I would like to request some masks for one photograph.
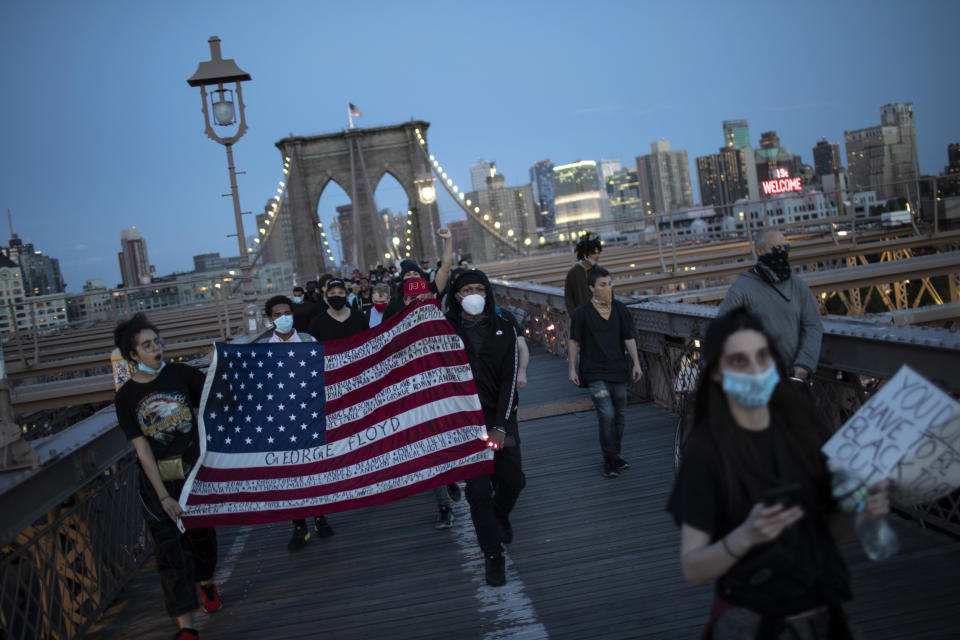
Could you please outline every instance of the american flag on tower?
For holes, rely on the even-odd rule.
[[[457,481],[492,472],[492,451],[486,446],[483,416],[462,342],[434,304],[413,305],[381,326],[347,339],[318,343],[232,345],[219,343],[207,374],[200,410],[201,457],[189,475],[181,499],[185,527],[262,523],[308,517],[388,502]]]
[[[352,103],[348,103],[348,109],[350,117],[362,117],[362,114],[358,108]]]

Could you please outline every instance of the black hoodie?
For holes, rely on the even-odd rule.
[[[500,427],[519,444],[517,417],[518,395],[516,388],[519,365],[516,330],[513,325],[499,316],[495,310],[494,294],[488,279],[482,272],[474,270],[460,275],[453,283],[452,291],[457,291],[462,278],[468,274],[479,275],[486,291],[484,314],[489,321],[481,348],[477,352],[467,334],[461,306],[455,295],[450,296],[447,318],[463,341],[471,367],[487,428]]]

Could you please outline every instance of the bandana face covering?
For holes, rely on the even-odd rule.
[[[606,287],[604,288],[595,288],[594,293],[594,298],[599,302],[603,304],[609,305],[612,300],[612,296],[613,292],[611,287]]]
[[[595,288],[591,302],[596,310],[604,320],[609,320],[611,313],[612,292],[612,287],[606,287],[604,288]]]
[[[757,269],[758,274],[769,282],[774,283],[782,282],[788,280],[791,276],[791,270],[789,262],[789,247],[779,246],[773,247],[769,253],[758,256]]]

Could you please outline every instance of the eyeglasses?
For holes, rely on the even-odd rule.
[[[147,352],[152,352],[156,351],[160,349],[164,346],[164,340],[159,337],[153,340],[148,340],[140,344],[139,347],[143,350]]]

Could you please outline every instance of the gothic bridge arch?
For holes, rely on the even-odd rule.
[[[294,256],[288,256],[294,262],[299,281],[310,279],[327,268],[317,233],[317,209],[321,195],[331,181],[337,183],[347,194],[353,206],[352,230],[343,230],[343,243],[362,271],[383,261],[388,253],[393,257],[403,257],[404,251],[397,252],[378,212],[374,194],[382,178],[388,173],[399,182],[407,195],[412,222],[412,257],[437,260],[441,250],[435,232],[441,226],[435,197],[429,204],[420,201],[417,181],[431,181],[431,169],[424,153],[418,149],[417,128],[425,140],[429,122],[413,120],[399,125],[364,129],[354,128],[337,133],[306,137],[296,136],[282,139],[275,144],[283,155],[291,159],[284,210],[288,217],[283,226],[290,237],[283,245],[294,248]]]

